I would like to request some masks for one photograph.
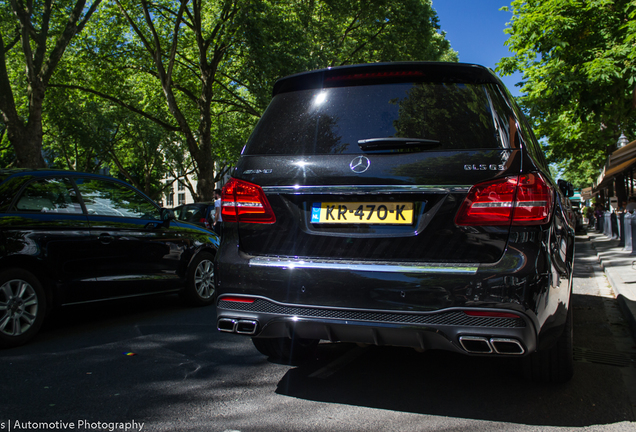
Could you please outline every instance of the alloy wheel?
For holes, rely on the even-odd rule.
[[[38,299],[34,288],[26,281],[19,279],[15,279],[5,282],[0,288],[0,332],[9,336],[20,336],[29,330],[36,320],[38,311]]]
[[[194,283],[196,291],[202,299],[209,299],[215,294],[214,277],[214,266],[213,262],[207,259],[203,259],[197,266],[194,277]]]

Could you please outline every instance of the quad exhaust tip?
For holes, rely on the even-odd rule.
[[[525,350],[519,341],[515,339],[507,338],[491,338],[490,343],[494,350],[497,354],[514,355],[521,355],[525,353]]]
[[[258,326],[258,321],[254,320],[235,319],[229,318],[220,318],[217,323],[217,329],[222,332],[234,333],[238,334],[249,335],[253,335],[256,333]]]
[[[466,352],[470,353],[489,354],[494,352],[487,338],[483,337],[471,336],[460,336],[459,339],[461,345]]]
[[[489,354],[512,355],[521,355],[525,353],[525,350],[522,345],[518,340],[510,338],[490,338],[478,336],[460,336],[459,341],[463,349],[467,352],[473,354]]]

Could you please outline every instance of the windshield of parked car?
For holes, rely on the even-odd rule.
[[[107,180],[88,178],[76,178],[75,180],[89,215],[100,216],[111,216],[157,220],[161,220],[160,210],[156,205],[134,190],[122,184]]]

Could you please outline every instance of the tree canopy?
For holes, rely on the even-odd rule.
[[[65,51],[75,35],[80,33],[102,0],[95,0],[87,5],[86,0],[46,0],[39,2],[15,0],[0,3],[0,111],[7,138],[13,148],[18,166],[38,168],[47,166],[41,153],[42,145],[42,108],[48,85]]]
[[[549,160],[557,164],[567,178],[580,187],[589,186],[597,176],[607,157],[616,147],[616,142],[622,132],[632,140],[636,138],[636,5],[632,0],[514,0],[510,6],[513,16],[506,31],[510,36],[506,44],[514,55],[499,61],[497,70],[505,75],[518,71],[523,73],[521,104],[533,120],[536,134],[543,140]]]
[[[48,132],[44,140],[49,156],[47,161],[64,167],[97,169],[87,162],[107,164],[129,178],[141,183],[148,176],[160,176],[170,172],[177,176],[193,172],[198,181],[197,190],[191,189],[196,200],[212,200],[214,185],[236,160],[251,130],[270,100],[271,90],[276,79],[292,73],[329,66],[378,61],[421,60],[456,60],[457,56],[439,28],[430,0],[182,0],[116,0],[100,5],[82,32],[74,37],[51,80],[43,114]],[[28,86],[19,79],[20,66],[17,55],[8,67],[12,74],[6,82],[21,89]],[[151,154],[163,154],[163,162],[153,161]],[[11,34],[9,25],[3,25],[1,34]],[[146,143],[142,150],[139,139]]]

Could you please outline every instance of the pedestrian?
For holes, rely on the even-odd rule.
[[[590,228],[594,227],[594,210],[591,205],[587,206],[586,206],[584,210],[584,214],[587,219],[588,227]]]
[[[595,206],[595,210],[594,215],[596,220],[596,224],[595,229],[600,232],[602,232],[604,228],[604,210],[602,204],[598,203]]]
[[[217,235],[221,236],[222,222],[222,216],[221,211],[222,207],[221,198],[221,189],[215,189],[214,194],[215,198],[214,205],[213,229]]]

